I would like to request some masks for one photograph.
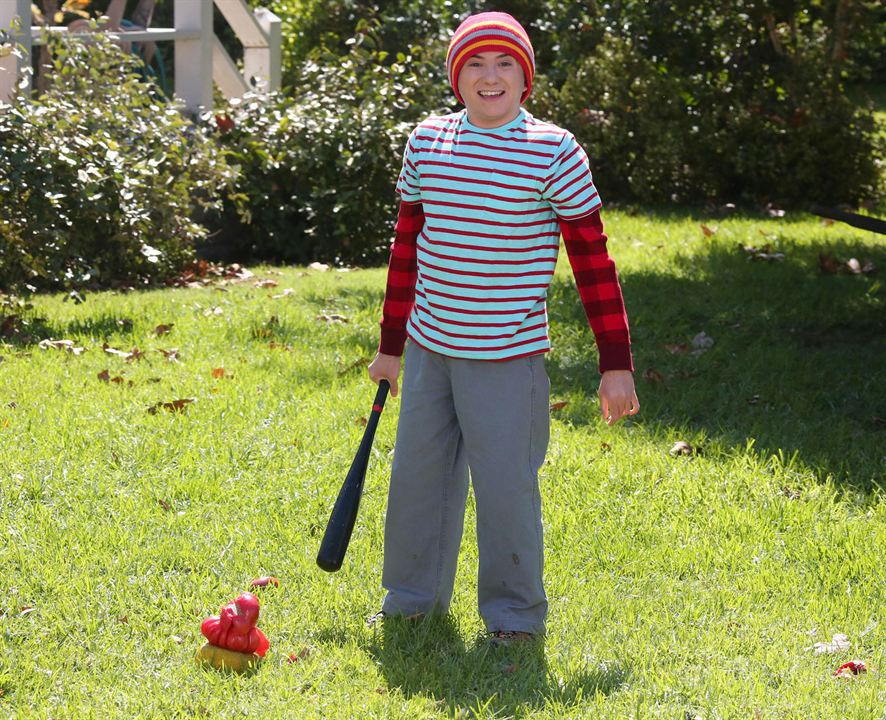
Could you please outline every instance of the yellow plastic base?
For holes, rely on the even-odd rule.
[[[254,670],[262,659],[259,655],[253,653],[249,654],[229,650],[206,643],[198,651],[196,656],[199,661],[221,671],[226,671],[238,673],[247,673]]]

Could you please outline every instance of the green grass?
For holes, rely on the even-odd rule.
[[[550,301],[555,348],[548,360],[553,400],[569,402],[554,418],[550,455],[542,472],[550,613],[545,644],[506,650],[487,648],[475,604],[476,553],[471,502],[452,613],[412,627],[393,622],[373,633],[363,619],[379,607],[383,512],[399,402],[391,400],[377,435],[364,502],[349,554],[340,574],[324,574],[313,564],[323,525],[361,433],[373,392],[362,365],[374,352],[384,279],[383,269],[344,273],[255,268],[257,276],[278,280],[278,288],[260,290],[250,282],[208,288],[89,294],[80,306],[55,297],[36,297],[25,332],[0,346],[0,718],[188,718],[192,717],[343,718],[885,718],[886,477],[886,248],[881,238],[837,224],[827,227],[807,216],[780,220],[695,218],[685,214],[633,216],[613,211],[606,217],[632,321],[641,415],[613,429],[597,419],[595,351],[564,262]],[[282,585],[261,593],[263,627],[272,649],[255,675],[229,677],[196,665],[200,621],[264,574],[277,575]],[[817,265],[819,252],[873,261],[880,275],[823,274]],[[817,656],[807,648],[841,631],[850,637],[850,650]],[[831,677],[835,667],[853,657],[866,661],[872,672],[848,681]],[[786,256],[783,262],[749,261],[739,245],[764,245]],[[76,340],[87,351],[78,356],[36,344],[45,337]],[[704,354],[669,351],[702,332],[715,340]],[[195,398],[183,412],[149,414],[147,407],[182,398]],[[134,364],[102,352],[101,343],[146,354]],[[699,455],[673,458],[668,451],[677,439],[702,448]],[[315,318],[334,311],[349,321],[331,324]],[[179,348],[179,362],[169,362],[157,349]],[[151,334],[160,323],[175,325],[168,336]],[[124,383],[101,382],[102,370]],[[717,232],[705,238],[701,222]]]

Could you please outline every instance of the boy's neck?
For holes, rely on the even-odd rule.
[[[522,105],[520,106],[511,118],[506,121],[493,124],[484,124],[482,120],[476,120],[466,108],[465,111],[469,123],[474,126],[483,129],[495,129],[501,127],[507,126],[519,117],[523,111]]]

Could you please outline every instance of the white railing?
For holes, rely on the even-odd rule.
[[[174,27],[109,32],[110,37],[121,42],[174,41],[175,93],[191,112],[212,108],[213,79],[225,97],[240,97],[247,91],[256,89],[270,91],[279,89],[281,80],[281,20],[265,8],[250,9],[243,0],[174,0]],[[45,32],[65,33],[74,38],[88,40],[91,33],[69,33],[66,27],[31,27],[31,0],[0,0],[0,31],[5,30],[11,34],[13,42],[25,51],[20,55],[0,51],[0,102],[8,101],[15,94],[18,81],[24,81],[18,91],[29,91],[29,74],[20,75],[22,68],[30,68],[32,49],[44,43]],[[243,68],[242,73],[213,32],[213,7],[218,8],[244,46]]]

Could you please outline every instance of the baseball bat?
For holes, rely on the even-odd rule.
[[[369,456],[379,418],[382,412],[389,389],[389,381],[380,380],[372,409],[360,444],[334,505],[317,556],[317,565],[327,572],[334,572],[340,569],[349,544],[358,511],[363,489]]]

